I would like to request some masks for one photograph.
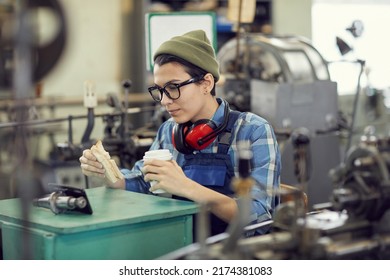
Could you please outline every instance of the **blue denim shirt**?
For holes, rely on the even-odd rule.
[[[259,116],[249,112],[244,112],[239,115],[232,132],[232,143],[228,151],[228,153],[234,166],[235,174],[238,177],[238,161],[237,146],[240,140],[246,140],[250,142],[253,155],[251,167],[251,175],[257,184],[251,189],[252,208],[251,219],[253,223],[261,222],[272,219],[272,212],[276,205],[278,199],[275,190],[279,189],[281,168],[281,156],[273,129],[267,121]],[[156,137],[150,149],[169,149],[180,167],[184,160],[184,154],[179,153],[174,147],[172,141],[172,130],[175,123],[172,118],[162,124],[159,129]],[[144,181],[142,172],[140,171],[143,165],[143,161],[138,161],[131,170],[121,169],[125,177],[127,190],[144,193],[149,193],[150,184]],[[224,102],[220,102],[220,105],[212,119],[218,126],[223,122],[224,114]],[[216,139],[212,144],[201,152],[213,153],[217,153],[218,144]]]

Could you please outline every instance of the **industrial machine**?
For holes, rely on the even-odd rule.
[[[254,33],[249,33],[240,35],[238,40],[234,38],[228,41],[218,52],[217,56],[220,63],[220,69],[226,80],[220,92],[231,104],[236,106],[240,110],[254,110],[260,106],[259,102],[252,102],[254,97],[260,98],[263,93],[267,94],[267,87],[262,91],[253,91],[251,87],[251,81],[258,81],[269,83],[269,86],[274,85],[280,85],[289,83],[300,84],[306,84],[318,81],[330,81],[330,76],[328,70],[327,63],[317,50],[306,39],[294,36],[282,37],[270,36]],[[310,101],[306,99],[306,104]],[[266,117],[272,117],[270,114]]]
[[[249,229],[241,224],[241,229],[237,228],[238,223],[233,223],[227,231],[219,236],[211,236],[192,245],[162,257],[166,259],[195,259],[199,258],[222,259],[349,259],[390,259],[390,149],[390,138],[379,138],[373,135],[369,137],[363,135],[360,143],[349,150],[345,161],[333,168],[329,174],[333,182],[333,190],[329,203],[316,205],[316,210],[306,213],[299,195],[295,200],[279,205],[274,216],[274,220],[259,226],[268,226],[272,223],[272,232],[264,235],[245,238],[236,232],[244,233]],[[245,220],[245,211],[240,211],[240,219]]]
[[[248,33],[229,40],[220,50],[217,55],[224,81],[218,91],[232,106],[239,110],[253,112],[268,120],[274,128],[282,153],[282,170],[281,181],[287,184],[294,185],[298,183],[294,165],[294,141],[291,137],[295,130],[305,130],[308,138],[307,148],[308,154],[311,158],[310,171],[307,175],[307,192],[310,208],[315,204],[328,201],[332,191],[331,182],[326,175],[332,167],[340,162],[340,131],[345,125],[339,115],[338,104],[337,84],[330,80],[327,62],[307,39],[294,36],[270,36],[254,33]]]
[[[123,81],[123,87],[125,92],[124,96],[124,100],[120,100],[114,93],[107,94],[106,105],[112,108],[111,112],[96,114],[93,107],[87,108],[87,114],[78,116],[69,115],[68,119],[59,119],[51,121],[63,122],[68,121],[68,138],[64,141],[59,143],[52,149],[48,160],[37,160],[35,166],[39,173],[43,186],[47,186],[51,183],[70,185],[82,188],[88,188],[101,186],[101,180],[93,178],[87,178],[81,173],[80,164],[78,160],[84,149],[89,149],[98,139],[91,138],[91,134],[94,128],[95,119],[101,118],[104,126],[103,136],[101,140],[104,146],[109,153],[111,157],[117,160],[118,165],[122,168],[131,168],[137,159],[141,159],[143,155],[149,148],[154,139],[157,130],[154,126],[154,123],[148,123],[144,126],[139,128],[134,128],[131,122],[132,115],[142,112],[142,113],[157,114],[154,106],[133,107],[129,109],[127,100],[131,99],[128,92],[130,81]],[[80,141],[75,141],[73,135],[73,121],[77,119],[87,119],[87,123],[84,132]]]
[[[46,189],[49,183],[55,183],[82,187],[96,186],[95,182],[90,182],[84,179],[78,160],[83,150],[92,146],[97,139],[92,139],[91,134],[95,126],[95,120],[102,117],[103,125],[101,140],[112,156],[118,157],[121,167],[131,167],[135,160],[139,159],[149,147],[154,137],[156,130],[153,123],[139,129],[134,127],[131,121],[132,117],[140,112],[152,116],[155,111],[155,119],[159,117],[154,107],[129,94],[131,80],[123,81],[124,97],[121,101],[113,92],[107,95],[106,105],[110,111],[98,114],[94,111],[98,101],[95,93],[90,85],[85,85],[84,100],[85,114],[80,115],[70,114],[66,117],[43,117],[37,113],[44,105],[37,104],[34,88],[41,79],[50,72],[60,58],[65,47],[67,38],[66,17],[62,7],[58,1],[52,0],[38,0],[36,1],[5,1],[0,6],[0,98],[5,98],[0,106],[4,113],[0,115],[0,135],[3,141],[0,153],[0,181],[4,187],[0,189],[0,199],[22,195],[33,196],[24,190],[26,182],[18,182],[23,178],[34,178],[34,190],[41,192],[41,186]],[[39,12],[48,16],[52,15],[58,22],[58,32],[48,39],[41,42],[37,38],[40,34],[34,30],[39,25],[32,16]],[[33,141],[43,135],[48,135],[50,139],[47,145],[48,155],[43,158],[36,157],[34,153],[38,148],[33,145]],[[81,139],[74,139],[74,120],[88,120]],[[64,132],[60,127],[63,123],[68,125],[67,136],[58,143],[54,139],[54,134]],[[136,105],[146,105],[141,108],[130,104],[134,99],[138,100]],[[62,106],[55,101],[47,107]],[[45,146],[39,142],[39,146]]]

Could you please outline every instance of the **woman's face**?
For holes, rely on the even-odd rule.
[[[184,123],[189,121],[194,122],[200,119],[212,117],[213,111],[210,115],[210,107],[209,100],[210,94],[204,94],[206,90],[202,83],[192,83],[180,87],[180,98],[173,100],[169,98],[164,94],[161,101],[161,105],[165,107],[167,111],[175,121],[177,123]],[[179,63],[171,62],[160,66],[155,64],[154,69],[154,83],[162,88],[167,82],[178,84],[193,78],[185,71],[183,66]]]

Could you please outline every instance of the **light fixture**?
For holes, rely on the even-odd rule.
[[[346,28],[346,30],[351,32],[354,38],[362,37],[361,36],[364,30],[364,26],[362,21],[360,20],[355,20],[356,21],[353,21],[351,26],[352,27]]]
[[[341,54],[341,55],[345,56],[344,55],[353,50],[353,48],[348,45],[344,40],[339,37],[336,37],[336,43]]]

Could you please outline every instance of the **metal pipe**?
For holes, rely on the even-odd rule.
[[[32,120],[17,122],[0,123],[0,129],[4,128],[22,126],[29,126],[47,124],[52,123],[56,123],[60,122],[69,121],[69,116],[66,117],[47,120]],[[130,108],[127,110],[128,114],[133,114],[141,112],[154,111],[155,111],[155,107],[153,106],[148,106],[146,107],[138,107]],[[117,113],[107,113],[95,114],[95,117],[112,116],[119,116],[123,113],[119,112]],[[89,116],[83,115],[76,115],[71,117],[73,120],[84,119],[88,117]]]

